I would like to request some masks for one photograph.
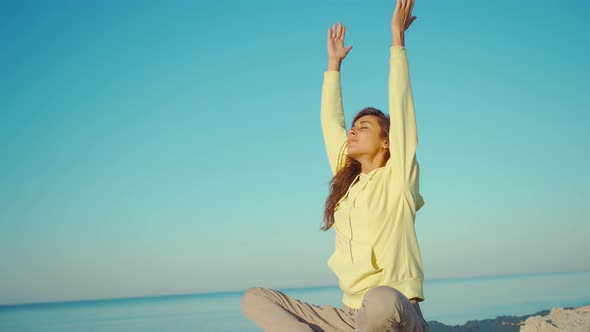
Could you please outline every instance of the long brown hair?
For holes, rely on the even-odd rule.
[[[346,193],[353,180],[354,180],[361,171],[361,164],[357,161],[347,155],[344,166],[338,170],[329,183],[330,187],[330,193],[327,198],[325,204],[323,224],[320,230],[327,231],[334,223],[334,212],[340,200]],[[378,122],[381,128],[380,137],[385,139],[389,137],[390,121],[389,115],[385,115],[382,111],[373,107],[366,107],[359,112],[354,118],[352,123],[354,124],[360,117],[367,115],[374,115],[379,117]],[[386,162],[390,157],[389,149],[386,154]]]

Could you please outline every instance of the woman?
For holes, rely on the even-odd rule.
[[[392,44],[390,50],[389,102],[390,116],[370,106],[362,110],[355,116],[351,130],[346,132],[342,102],[340,80],[340,64],[353,46],[344,47],[345,27],[339,24],[328,29],[328,70],[324,72],[321,105],[321,122],[329,163],[332,171],[331,190],[325,206],[323,231],[334,226],[336,237],[335,250],[327,264],[337,276],[343,295],[341,308],[325,305],[320,306],[304,302],[272,289],[257,287],[248,289],[242,298],[242,309],[247,317],[266,331],[431,331],[422,315],[419,305],[424,299],[422,285],[424,277],[421,258],[414,228],[415,213],[425,204],[419,190],[419,166],[416,158],[417,136],[414,108],[404,41],[405,31],[417,17],[411,16],[414,0],[398,0],[392,19]]]

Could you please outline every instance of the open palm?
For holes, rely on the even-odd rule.
[[[405,32],[414,21],[417,17],[412,15],[412,11],[414,6],[415,0],[397,0],[396,5],[392,19],[391,29],[393,33],[398,32]]]
[[[344,41],[346,29],[340,22],[338,25],[334,24],[333,26],[328,29],[328,34],[327,43],[328,55],[330,59],[340,60],[344,59],[349,52],[352,48],[352,46],[344,47]]]

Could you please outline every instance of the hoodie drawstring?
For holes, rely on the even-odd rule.
[[[353,235],[352,230],[352,225],[351,218],[350,216],[353,204],[350,204],[349,211],[348,210],[349,231],[350,232],[349,237],[349,247],[350,259],[353,264],[354,262],[352,251],[352,246],[351,244]],[[338,201],[337,205],[347,196],[351,188],[355,183],[358,178],[360,177],[361,173],[359,173],[351,183],[348,188],[347,191],[343,197]],[[373,172],[365,183],[361,191],[366,187],[368,183],[375,173],[376,172]],[[356,195],[355,198],[353,199],[356,199]]]

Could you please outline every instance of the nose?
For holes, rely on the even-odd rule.
[[[352,134],[356,135],[356,132],[351,128],[349,132],[349,135],[352,136],[354,135]]]

